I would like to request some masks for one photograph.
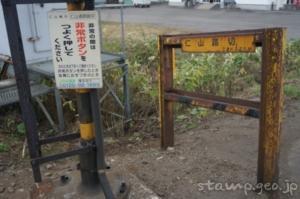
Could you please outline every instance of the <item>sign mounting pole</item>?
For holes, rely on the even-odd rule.
[[[111,199],[115,198],[105,174],[105,173],[98,174],[98,169],[104,170],[106,166],[104,159],[103,144],[103,140],[101,132],[99,108],[97,97],[97,89],[76,89],[78,106],[80,125],[80,129],[81,145],[83,146],[96,143],[97,149],[89,152],[85,154],[80,154],[80,167],[82,182],[82,186],[89,188],[95,188],[101,184],[106,198]],[[77,3],[67,3],[68,11],[89,10],[94,10],[94,1],[85,1],[85,3],[82,1]],[[100,121],[92,121],[96,119]],[[92,105],[94,106],[92,109]]]
[[[93,130],[93,125],[90,100],[90,89],[76,89],[77,94],[77,98],[79,115],[80,125],[80,129],[81,145],[85,145],[94,140],[95,138]],[[80,155],[80,167],[82,182],[83,186],[91,186],[99,184],[99,180],[97,171],[96,158],[96,151],[92,151],[88,153]],[[77,3],[67,3],[68,11],[73,11],[84,10],[84,1],[80,1]]]

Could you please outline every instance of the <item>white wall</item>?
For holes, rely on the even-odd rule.
[[[237,6],[243,9],[250,9],[267,10],[271,10],[271,8],[272,2],[276,7],[274,9],[278,10],[283,7],[286,3],[286,0],[236,0]]]
[[[0,2],[0,31],[1,29],[0,34],[0,54],[8,55],[10,54],[10,50],[9,48],[7,35],[5,23],[3,14],[2,5]]]
[[[278,11],[279,9],[284,7],[286,5],[287,1],[285,0],[275,0],[275,2],[277,6],[278,7],[276,7]]]
[[[52,57],[50,45],[47,14],[49,10],[58,8],[61,9],[67,6],[64,4],[44,4],[44,7],[40,7],[40,4],[35,4],[31,5],[18,5],[17,9],[18,11],[19,20],[21,31],[23,43],[24,50],[27,63],[34,63],[36,62],[50,60]],[[0,54],[10,55],[10,49],[8,43],[6,28],[2,9],[2,5],[0,3]],[[41,39],[35,42],[28,41],[28,38],[37,36]]]
[[[184,2],[181,0],[169,0],[169,5],[172,6],[184,6]]]
[[[270,5],[272,1],[273,0],[236,0],[236,3],[239,4],[245,4],[254,5],[252,4],[257,5]]]

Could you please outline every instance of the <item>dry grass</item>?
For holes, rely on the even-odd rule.
[[[161,34],[172,34],[185,33],[185,31],[183,30],[152,25],[138,24],[126,23],[124,27],[125,29],[125,37],[128,38],[135,38],[140,39],[146,37],[157,36]],[[103,38],[108,39],[113,39],[120,38],[121,34],[121,27],[119,23],[111,22],[104,22],[102,24]]]

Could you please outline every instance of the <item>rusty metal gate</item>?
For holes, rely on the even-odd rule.
[[[273,183],[278,181],[278,163],[282,116],[283,100],[283,64],[286,28],[271,28],[265,29],[208,33],[193,34],[171,35],[162,35],[159,37],[160,59],[160,110],[161,132],[161,147],[165,149],[170,146],[174,146],[174,130],[173,103],[176,102],[232,113],[243,115],[259,119],[259,147],[257,177],[257,183]],[[255,52],[257,47],[262,47],[262,72],[261,95],[260,102],[238,99],[216,96],[200,93],[188,92],[174,88],[173,83],[173,67],[175,63],[175,49],[180,49],[184,52],[197,53],[246,53]]]

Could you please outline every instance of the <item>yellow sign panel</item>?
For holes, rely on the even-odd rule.
[[[182,51],[187,52],[204,52],[209,53],[220,52],[224,53],[235,52],[255,52],[256,47],[255,44],[255,36],[251,35],[244,35],[242,36],[222,36],[210,37],[196,38],[184,39],[181,41],[182,45]]]

